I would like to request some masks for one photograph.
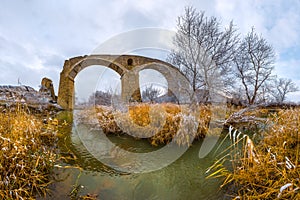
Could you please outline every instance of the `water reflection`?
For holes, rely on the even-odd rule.
[[[69,160],[67,159],[58,165],[65,166],[76,166],[79,168],[56,168],[57,178],[64,180],[56,183],[52,187],[52,195],[51,199],[70,199],[69,193],[72,191],[74,183],[78,188],[78,196],[89,194],[97,194],[99,199],[226,199],[224,191],[219,189],[220,184],[220,180],[212,179],[205,179],[205,171],[213,162],[214,158],[212,153],[200,160],[198,156],[202,141],[195,141],[191,147],[177,160],[169,166],[153,172],[136,174],[123,173],[106,166],[92,156],[83,145],[76,132],[72,132],[70,127],[61,139],[60,137],[59,146],[60,150],[63,154],[71,156]],[[144,151],[146,152],[155,150],[161,147],[153,147],[145,140],[135,140],[130,137],[109,136],[110,140],[121,147],[129,149],[138,152]],[[221,151],[226,148],[224,144],[224,148],[220,148]]]

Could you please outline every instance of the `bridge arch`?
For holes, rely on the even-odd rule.
[[[141,90],[141,92],[146,89],[150,87],[159,87],[163,89],[168,89],[168,82],[164,75],[158,71],[154,69],[141,69],[143,70],[139,70],[139,79]],[[149,76],[150,75],[152,76]]]
[[[141,71],[147,69],[155,70],[156,71],[162,74],[165,78],[167,82],[168,90],[169,95],[171,96],[175,95],[176,99],[177,99],[178,103],[183,103],[181,104],[187,103],[191,100],[192,96],[192,94],[190,94],[191,88],[191,87],[188,81],[184,75],[175,67],[165,62],[150,62],[136,67],[126,74],[126,75],[131,73],[136,74]]]
[[[118,73],[121,77],[121,94],[123,101],[127,102],[132,99],[136,101],[141,101],[141,96],[139,88],[139,71],[146,69],[153,69],[161,73],[166,79],[168,83],[168,88],[173,91],[177,98],[182,97],[187,98],[189,95],[183,94],[185,90],[189,88],[188,82],[178,69],[170,64],[160,60],[134,55],[91,55],[87,56],[75,57],[65,61],[63,69],[60,75],[60,80],[58,96],[58,103],[62,108],[70,110],[74,108],[75,95],[74,88],[74,80],[79,72],[87,67],[94,65],[101,65],[109,68]]]

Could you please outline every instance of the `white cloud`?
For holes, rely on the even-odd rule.
[[[300,28],[300,14],[296,13],[292,10],[287,10],[284,15],[278,18],[275,22],[274,26],[270,28],[269,34],[269,39],[273,41],[275,46],[280,50],[282,50],[286,48],[290,48],[300,44],[300,34],[299,36]],[[300,10],[300,5],[299,8]]]
[[[298,92],[289,93],[287,96],[287,101],[293,101],[299,103],[300,103],[300,91],[296,91]],[[298,87],[300,90],[300,80],[296,80],[298,81],[295,81],[295,83]]]
[[[214,15],[222,20],[223,25],[228,25],[229,21],[233,20],[240,32],[245,35],[253,25],[257,32],[262,34],[274,47],[279,56],[277,71],[281,76],[292,77],[295,81],[300,80],[299,64],[300,44],[300,1],[296,0],[287,1],[283,0],[247,0],[243,1],[237,0],[214,0],[210,1],[200,0],[173,1],[169,0],[164,1],[152,0],[139,1],[135,0],[119,0],[105,1],[87,0],[61,1],[57,0],[49,1],[41,1],[37,0],[12,2],[8,0],[2,0],[1,4],[0,21],[0,70],[5,71],[5,75],[0,74],[0,84],[14,84],[20,76],[24,84],[29,84],[35,86],[39,85],[42,77],[47,76],[53,79],[56,89],[59,82],[59,72],[63,66],[64,60],[74,56],[89,54],[100,44],[113,36],[123,32],[138,28],[151,27],[157,27],[175,30],[177,17],[183,14],[185,5],[193,5],[199,10],[204,10],[208,16]]]
[[[243,34],[245,34],[250,31],[251,27],[253,27],[254,26],[257,30],[261,32],[263,30],[263,26],[264,18],[259,12],[257,8],[258,7],[257,2],[250,1],[228,0],[216,0],[215,8],[216,12],[216,13],[224,22],[228,24],[232,19],[239,29],[239,31]]]
[[[276,74],[277,74],[281,77],[287,78],[291,78],[295,80],[300,80],[300,75],[299,77],[300,71],[300,58],[297,59],[299,60],[293,59],[287,59],[289,60],[283,59],[279,60],[276,64],[275,70]]]
[[[299,30],[300,32],[300,16],[299,12],[300,6],[300,1],[296,0],[289,1],[279,0],[250,1],[228,0],[216,0],[215,8],[216,14],[220,16],[227,23],[232,19],[236,24],[240,31],[244,34],[250,31],[251,27],[255,27],[256,31],[264,36],[273,45],[277,48],[289,48],[295,45],[299,45],[300,39]]]

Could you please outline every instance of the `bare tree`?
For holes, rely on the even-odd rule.
[[[155,87],[154,88],[152,84],[151,86],[144,88],[146,89],[142,91],[142,97],[143,101],[148,102],[146,101],[154,102],[155,100],[156,99],[163,93],[161,89]]]
[[[272,46],[268,44],[266,40],[260,36],[258,36],[255,32],[253,27],[251,31],[240,43],[236,57],[234,61],[236,68],[236,75],[239,80],[244,90],[245,95],[247,100],[250,105],[256,103],[260,93],[264,92],[262,86],[272,79],[273,64],[275,60],[275,56],[274,51]]]
[[[274,98],[277,103],[283,103],[286,99],[286,95],[289,93],[299,91],[299,89],[291,79],[281,78],[277,79],[276,78],[273,82],[273,86],[270,92],[271,94]]]
[[[272,84],[272,82],[270,81],[266,81],[261,87],[257,93],[256,102],[258,104],[260,104],[265,103],[263,104],[271,103],[273,98],[271,94]]]
[[[112,97],[113,99],[113,94],[111,90],[106,90],[108,91],[103,92],[105,91],[97,91],[91,94],[91,95],[88,100],[88,103],[91,105],[102,105],[109,106],[111,105]]]
[[[204,12],[198,12],[192,7],[186,7],[184,15],[178,17],[177,26],[177,33],[174,39],[174,44],[176,48],[171,53],[168,58],[168,61],[178,67],[188,79],[189,80],[194,91],[200,89],[208,90],[212,87],[220,87],[221,85],[217,85],[216,81],[222,79],[223,81],[222,85],[230,85],[234,79],[228,77],[231,71],[231,64],[235,55],[236,45],[238,38],[232,22],[229,24],[228,28],[221,30],[220,24],[216,17],[206,17]]]

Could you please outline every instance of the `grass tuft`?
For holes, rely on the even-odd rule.
[[[51,182],[51,174],[56,158],[55,150],[53,142],[55,142],[55,137],[53,134],[55,131],[55,120],[47,125],[43,123],[41,119],[27,113],[25,109],[18,106],[13,112],[9,111],[0,113],[0,199],[27,199],[34,198],[37,196],[46,196],[48,191],[47,187]],[[44,144],[46,143],[53,143],[50,145]]]
[[[210,177],[224,177],[224,182],[222,186],[234,185],[236,190],[234,194],[235,198],[244,199],[300,199],[300,169],[299,155],[300,143],[299,137],[300,133],[300,109],[292,109],[288,110],[282,110],[268,118],[269,129],[262,131],[262,139],[255,145],[248,135],[243,134],[231,128],[228,135],[232,138],[232,144],[229,148],[229,153],[224,153],[221,158],[214,163],[207,171]],[[228,170],[224,163],[230,161],[232,164],[232,170]]]

